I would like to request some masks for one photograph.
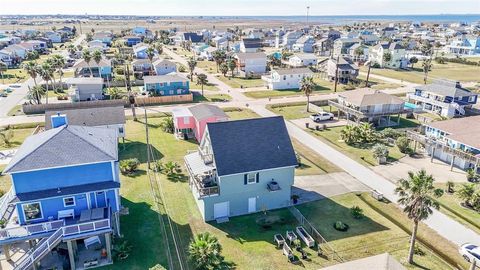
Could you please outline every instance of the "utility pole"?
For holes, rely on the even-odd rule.
[[[135,98],[131,90],[130,73],[128,65],[125,65],[125,70],[126,84],[128,95],[130,106],[132,110],[133,120],[136,121],[137,121],[136,113],[135,108]]]
[[[145,126],[146,137],[147,153],[147,168],[149,169],[151,168],[150,163],[151,165],[151,155],[150,151],[151,149],[149,141],[149,137],[148,120],[147,111],[144,103],[143,106],[144,110]]]
[[[310,6],[307,6],[307,26],[309,23],[309,12]]]
[[[340,57],[338,54],[336,61],[336,66],[335,77],[335,81],[334,92],[336,92],[337,91],[338,77],[339,60],[339,58]]]
[[[368,61],[364,64],[368,65],[368,70],[366,78],[366,82],[365,87],[369,87],[368,82],[369,84],[369,79],[371,67],[371,63],[372,62]]]

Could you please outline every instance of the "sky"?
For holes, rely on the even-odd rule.
[[[130,15],[205,16],[244,16],[277,15],[281,16],[296,15],[305,15],[306,7],[310,6],[310,15],[391,15],[442,14],[480,14],[480,0],[234,0],[109,0],[0,0],[0,15],[25,14],[83,14]]]

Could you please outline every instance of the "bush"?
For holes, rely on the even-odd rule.
[[[399,149],[400,152],[406,154],[410,154],[411,152],[410,146],[409,145],[409,141],[407,137],[405,136],[400,136],[396,141],[396,145]]]
[[[161,129],[165,132],[168,133],[172,133],[173,135],[174,130],[174,126],[173,119],[172,117],[168,117],[162,121],[160,125]]]
[[[391,128],[384,128],[380,133],[383,138],[389,138],[396,139],[402,135],[401,133]]]
[[[334,229],[338,230],[339,231],[347,231],[349,228],[350,227],[346,224],[340,221],[338,221],[333,224]]]
[[[121,160],[119,165],[121,173],[124,174],[131,174],[137,171],[138,168],[140,164],[140,161],[136,158],[129,158],[131,159]]]
[[[421,248],[416,245],[415,245],[414,249],[414,253],[415,255],[424,256],[426,254]]]
[[[358,206],[354,206],[350,208],[352,216],[356,219],[360,219],[363,218],[364,214],[363,213],[363,209]]]
[[[119,75],[124,75],[125,73],[124,69],[122,68],[115,68],[115,73]]]
[[[186,67],[184,65],[180,65],[178,68],[178,72],[184,73],[185,71],[186,73]]]
[[[384,158],[388,157],[389,153],[389,151],[387,147],[385,145],[377,143],[377,144],[374,145],[372,149],[373,157],[376,158]]]

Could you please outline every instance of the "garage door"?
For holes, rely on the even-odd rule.
[[[223,217],[228,217],[229,215],[229,203],[228,201],[226,202],[218,203],[214,204],[214,217],[215,219]]]

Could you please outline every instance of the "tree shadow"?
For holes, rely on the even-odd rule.
[[[181,182],[183,183],[188,181],[188,176],[182,173],[173,173],[168,175],[167,174],[167,179],[172,182],[176,183],[177,182]]]
[[[136,158],[142,163],[148,163],[148,158],[146,153],[147,151],[147,146],[145,143],[138,141],[131,141],[126,138],[125,142],[121,143],[119,147],[119,158],[120,160],[132,158]],[[152,145],[151,148],[155,159],[158,160],[162,159],[165,156]]]

